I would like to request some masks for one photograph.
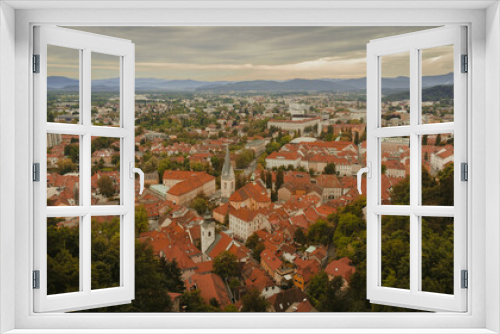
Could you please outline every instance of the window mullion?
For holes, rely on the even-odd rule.
[[[82,136],[81,163],[81,176],[82,198],[81,202],[88,211],[82,218],[82,231],[81,235],[80,251],[82,255],[80,260],[81,274],[80,278],[83,286],[83,291],[87,293],[91,293],[91,217],[90,213],[91,203],[91,135],[90,131],[91,121],[91,51],[88,47],[83,50],[83,60],[81,64],[81,76],[82,80],[81,87],[82,111],[81,113],[82,123],[87,132]]]
[[[413,130],[419,123],[420,96],[419,91],[420,84],[419,51],[415,48],[410,48],[410,126],[411,130],[410,137],[410,207],[411,211],[410,218],[410,290],[413,294],[418,291],[420,278],[420,265],[419,256],[420,252],[419,227],[419,217],[413,211],[420,202],[420,180],[419,137]]]

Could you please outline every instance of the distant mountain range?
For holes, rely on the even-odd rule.
[[[277,93],[300,92],[364,92],[366,88],[366,78],[344,79],[323,79],[319,80],[295,79],[284,81],[261,80],[236,82],[226,81],[209,82],[190,80],[169,80],[150,78],[136,78],[136,93],[159,92],[175,92],[240,93]],[[78,80],[61,76],[52,76],[47,79],[48,91],[71,92],[78,90]],[[409,77],[404,77],[382,78],[383,94],[393,94],[409,90]],[[92,92],[119,92],[119,78],[111,78],[92,81]],[[441,85],[453,85],[453,72],[445,75],[427,76],[422,77],[423,88]]]

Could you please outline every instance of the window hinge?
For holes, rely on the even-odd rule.
[[[33,289],[40,289],[40,271],[38,270],[34,270],[32,280],[33,280],[32,285]]]
[[[466,163],[461,163],[461,181],[468,181],[468,164]]]
[[[33,165],[32,176],[32,180],[35,182],[39,182],[40,180],[40,164],[38,163],[34,163]]]
[[[40,73],[40,55],[36,54],[34,54],[33,57],[33,73]]]
[[[468,73],[468,55],[463,54],[462,56],[461,54],[461,73]]]
[[[466,270],[462,270],[461,273],[461,288],[463,289],[467,289],[468,287],[468,271]]]

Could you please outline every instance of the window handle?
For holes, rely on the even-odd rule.
[[[367,178],[371,178],[371,162],[367,162],[367,167],[361,168],[357,173],[357,188],[359,193],[362,194],[361,184],[362,180],[362,174],[365,173],[367,174]]]
[[[130,174],[130,178],[134,179],[135,177],[135,173],[139,174],[140,185],[140,189],[139,194],[142,194],[144,189],[144,172],[139,168],[134,168],[135,164],[134,162],[130,162],[129,167]]]

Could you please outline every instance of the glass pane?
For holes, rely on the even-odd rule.
[[[454,294],[454,220],[452,217],[421,217],[422,231],[422,291],[450,294]]]
[[[47,45],[47,122],[70,123],[79,124],[80,116],[80,112],[79,107],[80,103],[79,88],[80,70],[79,66],[80,62],[80,50],[56,46]]]
[[[410,95],[409,97],[410,56],[409,51],[403,53],[381,56],[381,92],[382,96],[381,107],[381,126],[384,127],[410,125]]]
[[[450,206],[454,206],[454,138],[452,132],[447,134],[427,135],[422,136],[421,140],[422,148],[422,205],[429,205]]]
[[[453,55],[454,51],[453,45],[445,46],[421,50],[422,86],[422,118],[421,123],[424,124],[448,122],[453,122],[454,118],[454,75],[453,71],[454,65],[454,59]]]
[[[67,217],[63,218],[57,217],[52,218],[47,218],[47,293],[48,295],[79,291],[79,286],[80,282],[79,277],[80,272],[79,267],[79,231],[80,221],[79,217]]]
[[[49,133],[47,135],[47,206],[70,206],[79,205],[79,167],[80,137],[76,135],[69,135]]]
[[[94,205],[120,205],[120,139],[107,137],[92,137],[91,151],[92,153],[91,159],[92,171],[91,184],[92,182],[92,198],[91,203]]]
[[[91,117],[93,125],[116,126],[120,126],[120,57],[92,52],[92,58],[91,75],[92,79],[91,88]]]
[[[410,289],[410,217],[406,216],[382,216],[381,232],[382,248],[382,286],[406,289]]]
[[[93,216],[91,222],[91,233],[92,237],[91,246],[91,289],[100,289],[120,286],[120,216]]]
[[[410,191],[409,187],[410,181],[410,155],[409,136],[399,137],[381,138],[381,204],[386,205],[410,205]]]

